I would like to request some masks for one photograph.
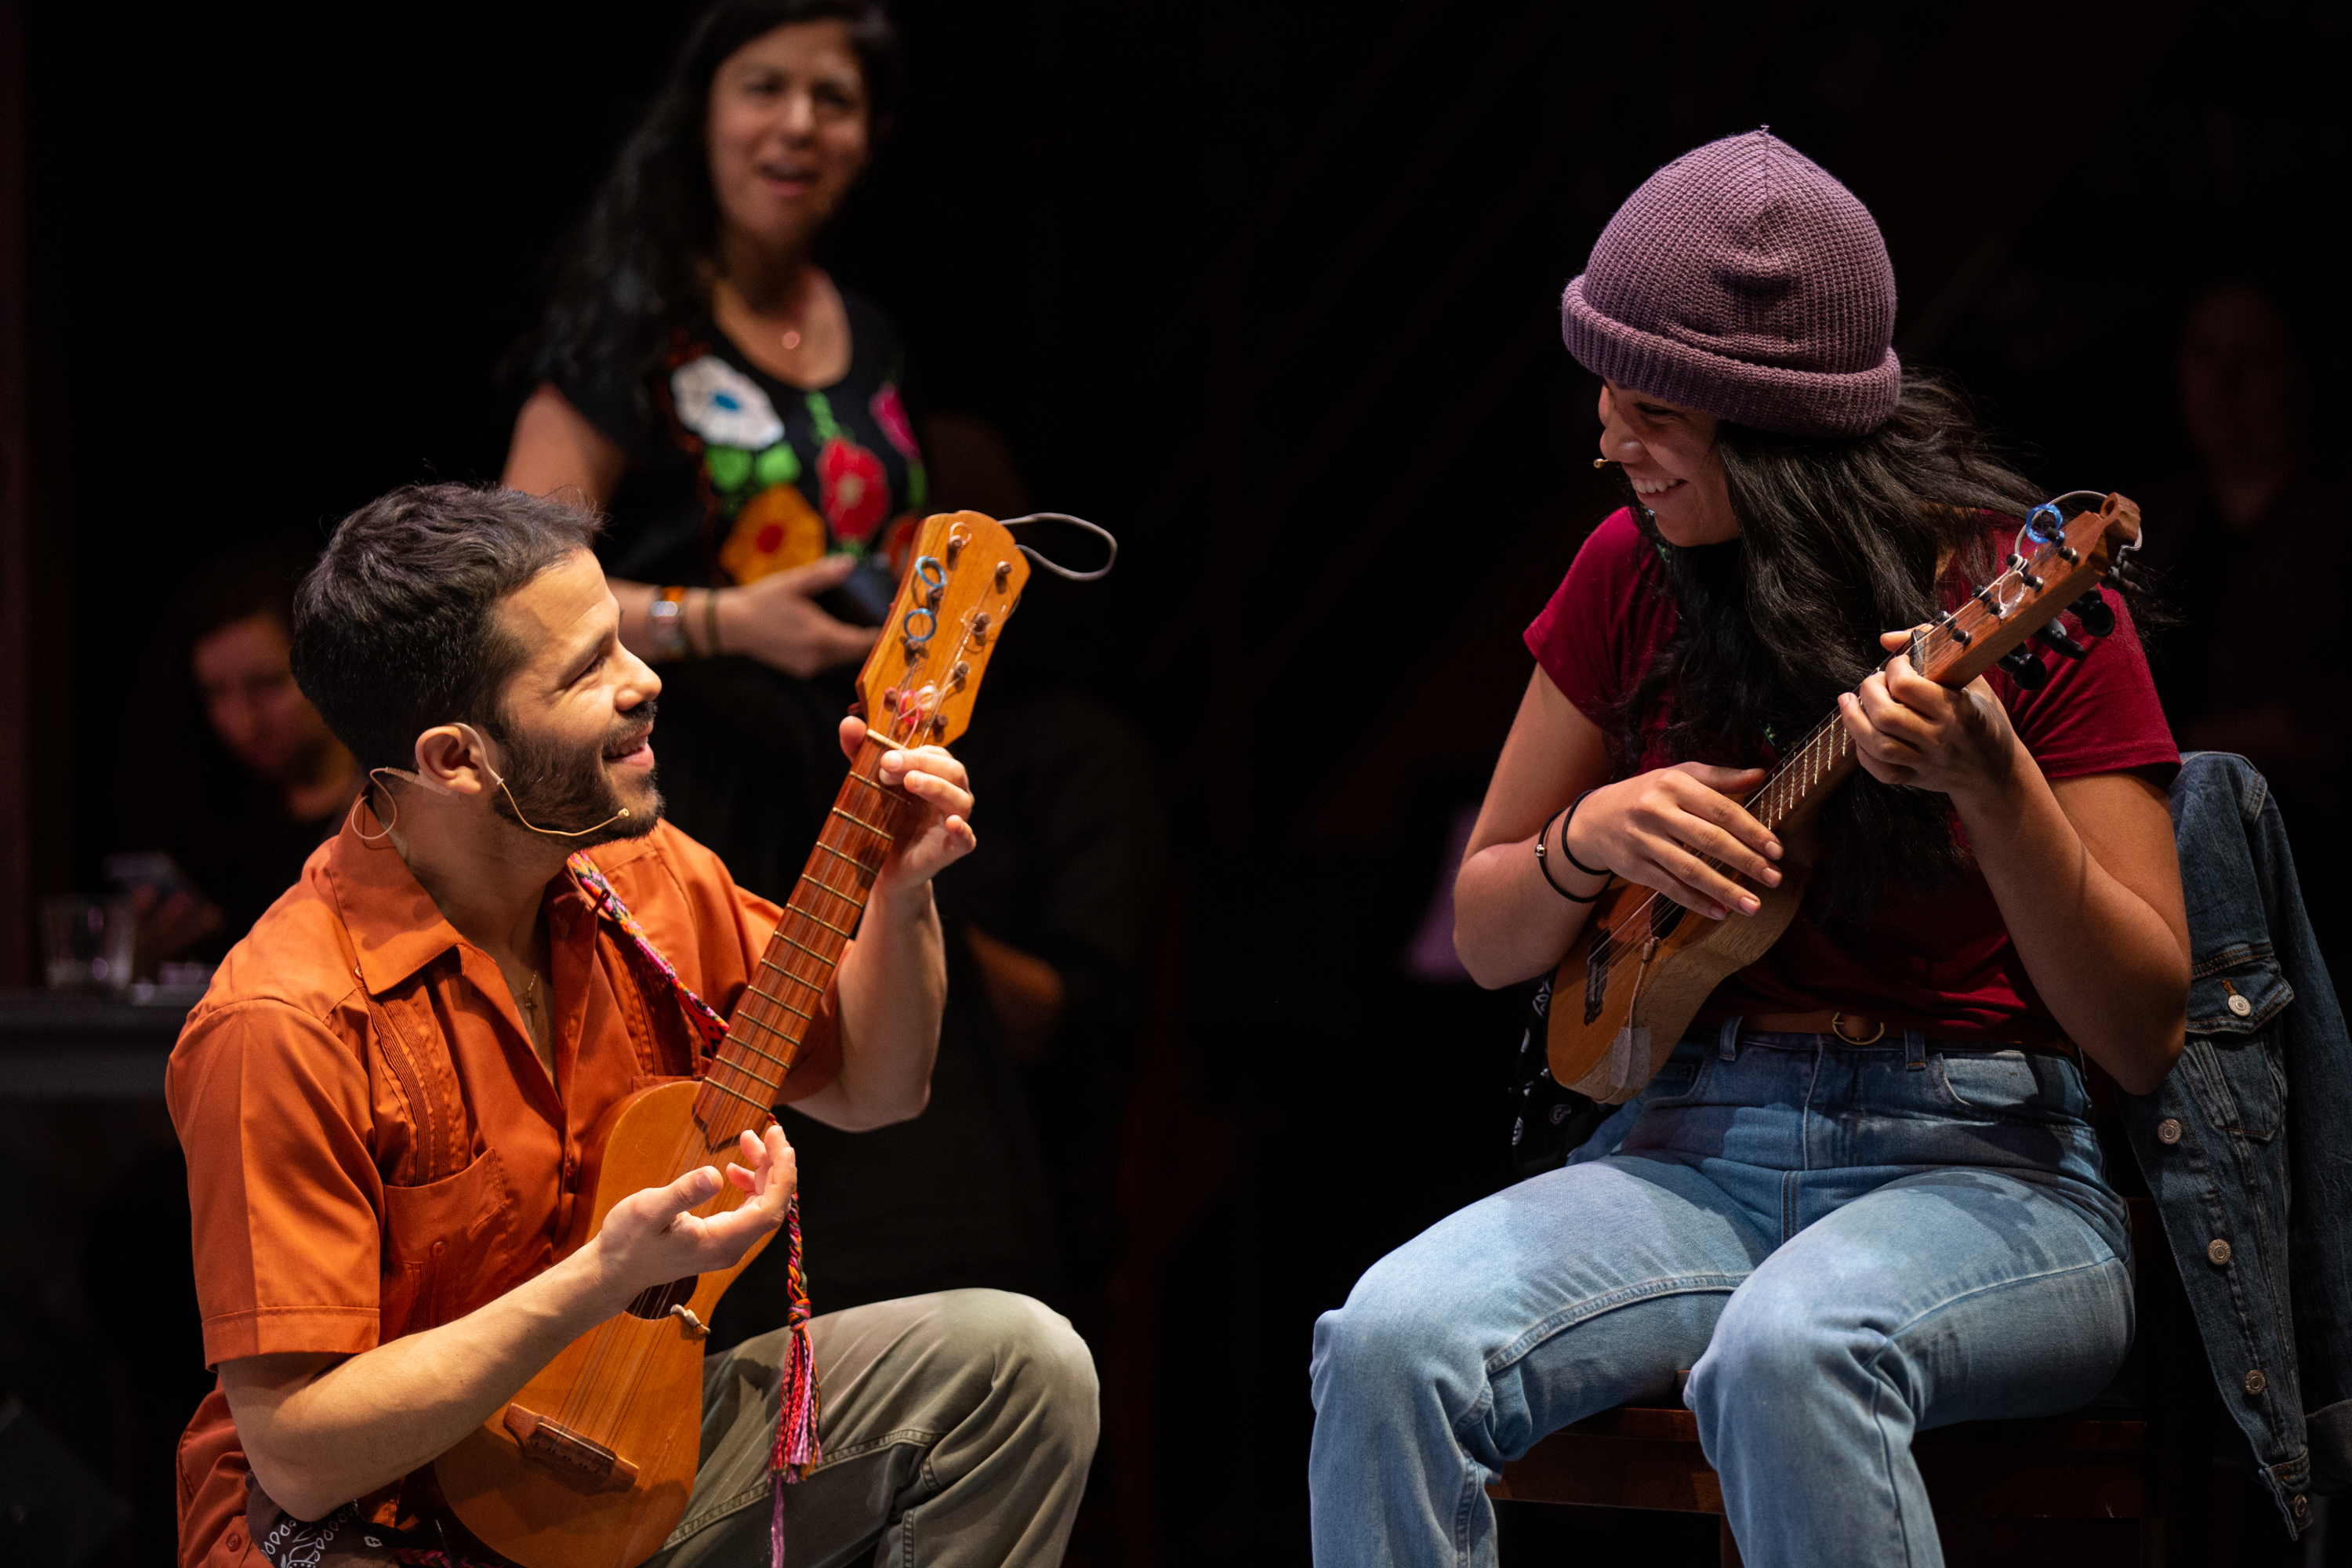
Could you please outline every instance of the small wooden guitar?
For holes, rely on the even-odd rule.
[[[1823,800],[1860,766],[1843,721],[1834,712],[1782,758],[1744,804],[1759,824],[1783,837],[1782,881],[1776,889],[1756,889],[1761,907],[1756,915],[1709,921],[1648,888],[1612,878],[1552,979],[1546,1041],[1553,1080],[1605,1103],[1622,1103],[1650,1080],[1719,982],[1762,956],[1786,929],[1801,903],[1811,866],[1801,861],[1808,826]],[[2071,606],[2091,636],[2105,636],[2115,624],[2096,585],[2139,541],[2139,509],[2121,495],[2112,495],[2062,525],[2058,502],[2035,508],[2020,537],[2006,570],[1957,610],[1914,637],[1908,654],[1915,668],[1947,687],[1960,688],[1998,662],[2028,685],[2039,685],[2047,673],[2027,641],[2036,636],[2069,658],[2087,651],[2064,634],[2056,617]]]
[[[909,795],[878,781],[879,758],[891,748],[951,742],[964,731],[982,673],[1030,570],[1005,527],[975,512],[932,516],[918,533],[913,563],[859,680],[870,730],[716,1056],[702,1078],[644,1089],[616,1108],[583,1174],[593,1197],[593,1232],[620,1198],[735,1156],[739,1133],[764,1129],[894,836],[920,808]],[[453,1512],[485,1544],[527,1568],[629,1568],[655,1553],[685,1511],[698,1467],[704,1327],[722,1293],[761,1248],[756,1246],[734,1268],[653,1288],[567,1348],[478,1429],[435,1462],[436,1478]],[[746,1195],[728,1183],[695,1213],[711,1215],[735,1207]]]

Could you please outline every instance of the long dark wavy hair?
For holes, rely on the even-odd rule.
[[[1680,549],[1666,542],[1637,499],[1633,515],[1661,557],[1678,609],[1677,628],[1617,714],[1622,755],[1637,763],[1645,750],[1644,728],[1671,692],[1670,718],[1656,740],[1669,760],[1755,761],[1760,741],[1785,751],[1833,710],[1835,700],[1884,662],[1877,635],[1938,617],[1938,565],[1982,584],[1996,569],[1989,515],[2019,519],[2043,497],[1994,449],[1959,391],[1933,374],[1906,369],[1896,411],[1882,427],[1857,438],[1801,438],[1723,423],[1717,444],[1740,537],[1731,543]],[[1947,881],[1964,863],[1943,795],[1882,784],[1860,773],[1828,799],[1822,819],[1834,910],[1846,919],[1865,915],[1888,880],[1924,890]]]
[[[546,314],[517,358],[533,382],[589,380],[630,385],[642,399],[646,379],[661,366],[673,330],[707,304],[713,270],[719,221],[706,142],[710,84],[719,65],[745,45],[784,25],[828,20],[846,23],[864,73],[871,137],[877,142],[887,133],[901,84],[901,45],[895,23],[880,0],[722,0],[698,17],[580,226],[561,248]]]

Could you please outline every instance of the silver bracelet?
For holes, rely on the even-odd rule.
[[[682,592],[678,597],[668,596],[675,589],[656,594],[647,608],[648,641],[652,658],[656,661],[674,660],[687,656],[688,647],[682,619]]]

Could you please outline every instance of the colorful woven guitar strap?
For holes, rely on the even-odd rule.
[[[786,1215],[790,1345],[780,1394],[780,1415],[770,1466],[772,1480],[772,1565],[782,1568],[784,1561],[783,1486],[802,1479],[821,1459],[818,1434],[818,1397],[813,1354],[806,1326],[811,1316],[796,1194]],[[700,1068],[728,1037],[728,1024],[677,975],[585,852],[571,855],[567,865],[591,903],[629,940],[621,946],[648,999],[667,988],[677,998],[687,1021],[702,1042]]]

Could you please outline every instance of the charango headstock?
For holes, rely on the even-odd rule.
[[[931,516],[916,533],[909,567],[858,681],[866,719],[875,735],[901,745],[947,744],[966,729],[982,677],[1032,569],[1007,527],[981,513],[963,511]]]
[[[2042,685],[2048,671],[2028,642],[2037,637],[2066,658],[2081,658],[2086,649],[2065,634],[2058,616],[2071,610],[2091,636],[2101,637],[2114,629],[2114,616],[2098,593],[2100,579],[2111,575],[2126,584],[2134,579],[2126,559],[2139,544],[2141,527],[2138,507],[2121,494],[2107,494],[2099,504],[2062,521],[2061,507],[2079,491],[2029,511],[2004,570],[1956,609],[1913,639],[1914,668],[1946,686],[1959,687],[1996,664],[2027,688]]]

